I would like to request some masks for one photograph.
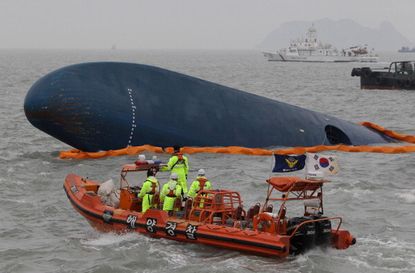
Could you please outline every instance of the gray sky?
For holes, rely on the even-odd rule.
[[[266,35],[284,22],[296,20],[308,21],[329,18],[334,20],[348,18],[368,27],[376,27],[383,21],[389,21],[405,36],[411,41],[415,41],[414,19],[415,15],[415,0],[297,0],[293,1],[265,0],[152,0],[145,1],[131,0],[0,0],[0,48],[80,48],[109,49],[114,43],[119,48],[142,49],[251,49],[262,41]]]

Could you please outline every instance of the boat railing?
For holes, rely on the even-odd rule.
[[[233,217],[238,208],[242,207],[242,203],[239,192],[228,191],[226,190],[201,190],[198,194],[193,201],[192,208],[189,214],[189,219],[201,222],[213,223],[216,217],[221,217],[220,223],[223,224],[226,220],[226,218]]]
[[[329,220],[327,221],[337,220],[339,221],[335,233],[338,233],[342,223],[342,217],[337,216],[335,217],[327,217],[315,219],[312,219],[304,221],[297,225],[296,226],[292,231],[290,237],[290,239],[294,236],[301,227],[310,223],[312,223],[324,221]]]

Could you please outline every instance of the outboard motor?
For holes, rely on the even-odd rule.
[[[291,239],[290,244],[290,253],[295,255],[303,253],[308,250],[312,248],[316,243],[316,227],[315,222],[311,222],[303,225],[299,228],[295,234]],[[295,228],[303,222],[309,220],[314,219],[310,217],[295,217],[288,220],[287,232],[290,236],[294,232]]]
[[[315,227],[316,231],[315,240],[316,245],[325,246],[326,246],[330,245],[331,241],[331,221],[329,220],[324,220],[316,222],[315,223]],[[323,216],[319,216],[321,217],[315,217],[315,219],[322,218],[326,218]]]

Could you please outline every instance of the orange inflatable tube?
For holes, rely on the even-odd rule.
[[[313,153],[330,150],[335,150],[345,152],[360,152],[383,153],[391,154],[415,152],[415,145],[401,146],[352,146],[339,144],[341,145],[321,145],[309,147],[297,147],[282,149],[271,150],[259,148],[249,148],[236,146],[220,147],[183,147],[182,152],[187,154],[204,153],[238,154],[244,155],[263,156],[268,156],[274,154],[303,154],[307,152],[311,152]],[[111,156],[132,155],[141,153],[145,151],[156,153],[164,153],[162,152],[172,153],[174,149],[170,148],[163,149],[159,147],[148,145],[143,145],[141,146],[129,146],[122,149],[97,152],[83,152],[76,149],[60,152],[60,158],[65,159],[69,158],[78,159],[96,159]],[[397,140],[415,144],[415,136],[411,135],[403,135],[370,122],[362,122],[361,125],[370,128]]]

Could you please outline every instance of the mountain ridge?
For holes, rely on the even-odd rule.
[[[388,21],[382,21],[377,28],[373,28],[364,26],[350,19],[345,19],[333,20],[328,18],[324,18],[313,21],[292,21],[283,23],[267,35],[260,44],[257,45],[257,48],[265,50],[275,50],[288,47],[290,40],[304,37],[309,27],[313,24],[317,31],[318,39],[325,43],[330,43],[339,49],[357,45],[362,45],[366,44],[370,47],[378,51],[387,51],[391,50],[395,51],[404,46],[411,46],[415,44],[403,35]]]

